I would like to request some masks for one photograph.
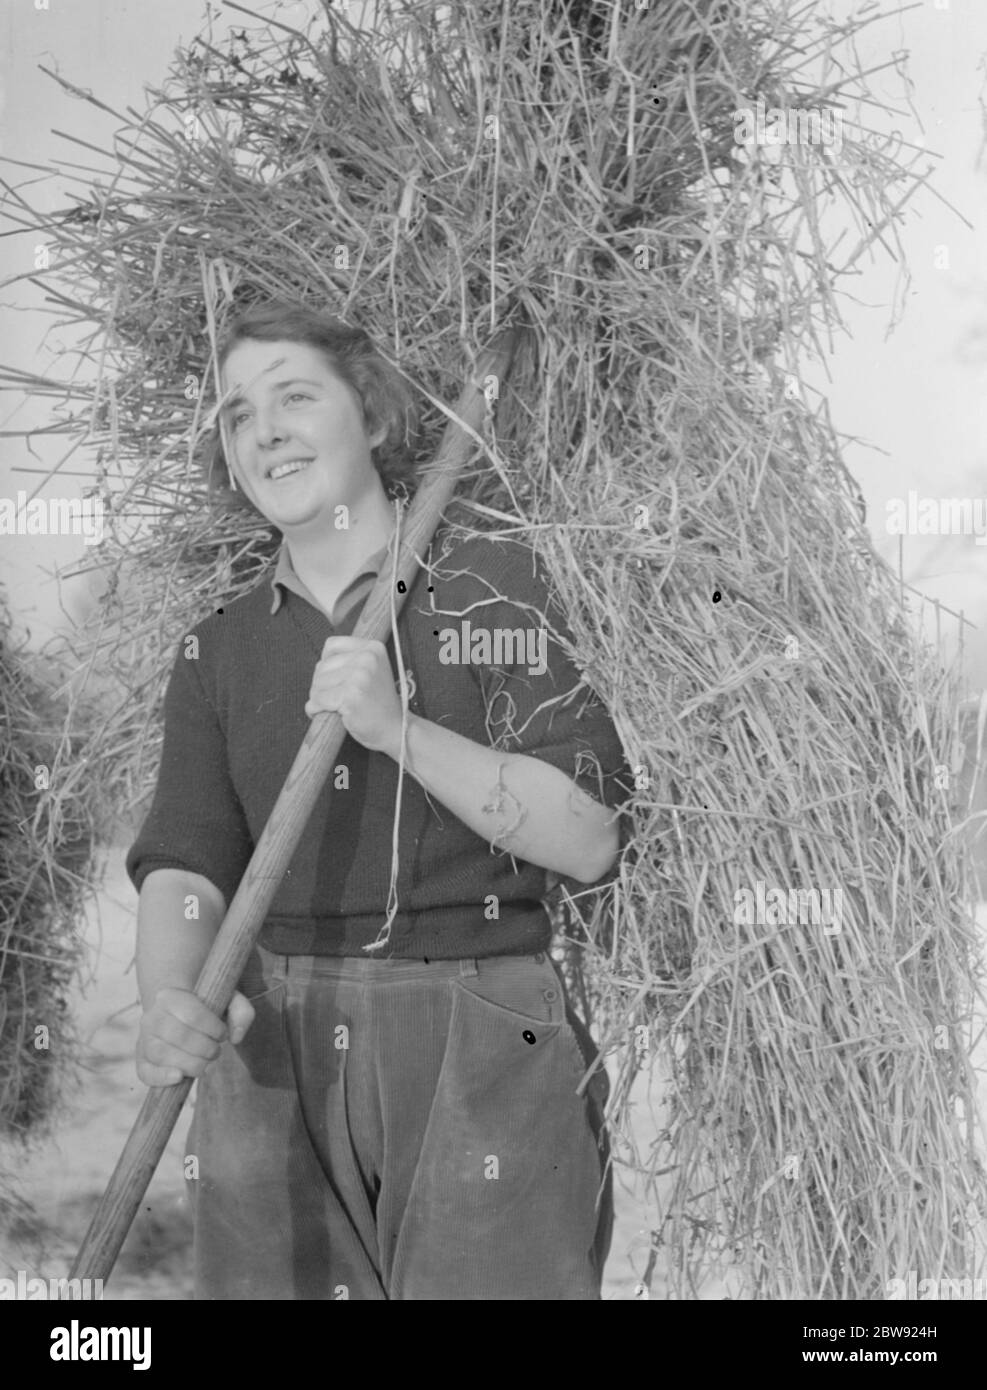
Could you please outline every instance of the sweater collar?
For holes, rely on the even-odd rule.
[[[360,570],[340,594],[334,607],[333,620],[345,608],[349,608],[358,597],[366,598],[389,554],[390,541],[388,541],[362,563]],[[315,607],[321,609],[320,605],[297,574],[292,564],[287,544],[282,541],[271,583],[273,597],[270,611],[273,616],[282,605],[285,590],[290,589]]]

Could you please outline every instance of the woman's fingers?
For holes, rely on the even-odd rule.
[[[157,992],[149,1014],[171,1019],[186,1027],[216,1040],[222,1040],[226,1035],[227,1029],[223,1019],[214,1013],[193,992],[165,986]]]
[[[227,1014],[230,1040],[234,1045],[239,1044],[243,1039],[255,1017],[254,1007],[244,995],[237,991],[233,994]]]
[[[167,987],[158,991],[151,1006],[141,1020],[137,1059],[137,1075],[147,1085],[173,1085],[184,1076],[199,1077],[220,1052],[221,1044],[228,1032],[226,1024],[191,992]]]
[[[332,636],[325,640],[322,651],[323,660],[336,654],[342,655],[360,651],[374,652],[379,651],[386,654],[386,648],[383,643],[375,639],[358,638],[351,636]]]
[[[139,1080],[144,1084],[150,1087],[160,1087],[178,1084],[186,1074],[178,1068],[153,1066],[138,1058],[137,1073]]]

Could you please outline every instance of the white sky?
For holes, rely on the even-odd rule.
[[[824,374],[813,370],[809,378],[828,395],[837,429],[858,439],[844,454],[867,499],[869,524],[880,552],[897,567],[898,541],[885,534],[886,501],[914,489],[922,495],[987,497],[987,166],[977,168],[985,131],[981,101],[987,45],[987,4],[982,0],[917,0],[902,15],[871,27],[858,47],[868,67],[887,62],[894,51],[908,51],[914,111],[892,119],[907,137],[943,155],[934,177],[937,194],[920,193],[906,209],[900,232],[911,276],[903,321],[887,336],[896,271],[889,261],[876,257],[862,264],[853,302],[843,304],[851,336],[838,339]],[[47,165],[57,156],[95,164],[100,162],[52,133],[54,127],[105,146],[114,123],[37,71],[41,62],[115,108],[143,108],[143,86],[162,82],[174,47],[197,34],[206,10],[202,0],[47,0],[48,10],[34,8],[45,0],[7,0],[0,12],[0,153],[7,158]],[[968,668],[973,686],[987,685],[987,549],[967,536],[937,541],[905,538],[904,578],[951,608],[963,608],[980,629],[968,635]],[[16,616],[36,644],[63,623],[56,586],[38,572],[69,564],[86,551],[78,538],[1,537],[0,572]],[[37,349],[52,318],[39,311],[40,292],[23,284],[3,289],[0,361],[28,370],[51,370],[52,356]],[[38,476],[13,470],[52,465],[66,446],[45,442],[41,462],[29,458],[24,439],[0,439],[0,498],[37,485]],[[44,423],[51,408],[45,400],[27,402],[8,392],[0,394],[0,429]],[[0,279],[31,269],[34,237],[19,235],[0,239]],[[66,186],[55,179],[26,188],[28,200],[64,206]],[[877,93],[900,104],[900,83],[893,72],[872,79]],[[80,581],[68,581],[62,591],[68,613],[78,613],[85,598]],[[41,179],[40,174],[0,161],[0,175],[9,182]],[[218,33],[246,19],[236,11],[212,6]],[[840,15],[868,8],[841,0],[820,0]],[[74,495],[82,479],[66,477],[61,495]],[[307,5],[283,5],[285,18],[296,17]]]

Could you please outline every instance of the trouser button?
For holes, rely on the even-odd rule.
[[[537,952],[534,956],[535,963],[540,964],[544,963],[545,957],[544,952]]]
[[[548,1001],[554,1001],[557,997],[557,991],[553,989],[548,989],[543,992],[543,997]]]

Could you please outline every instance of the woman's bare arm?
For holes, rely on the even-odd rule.
[[[138,909],[137,977],[143,1010],[137,1053],[137,1074],[147,1086],[173,1085],[184,1076],[199,1076],[219,1054],[221,1043],[227,1036],[238,1043],[253,1019],[253,1008],[242,995],[235,994],[228,1013],[229,1026],[194,995],[194,986],[227,910],[221,891],[206,877],[178,869],[157,869],[148,874],[141,888]]]

